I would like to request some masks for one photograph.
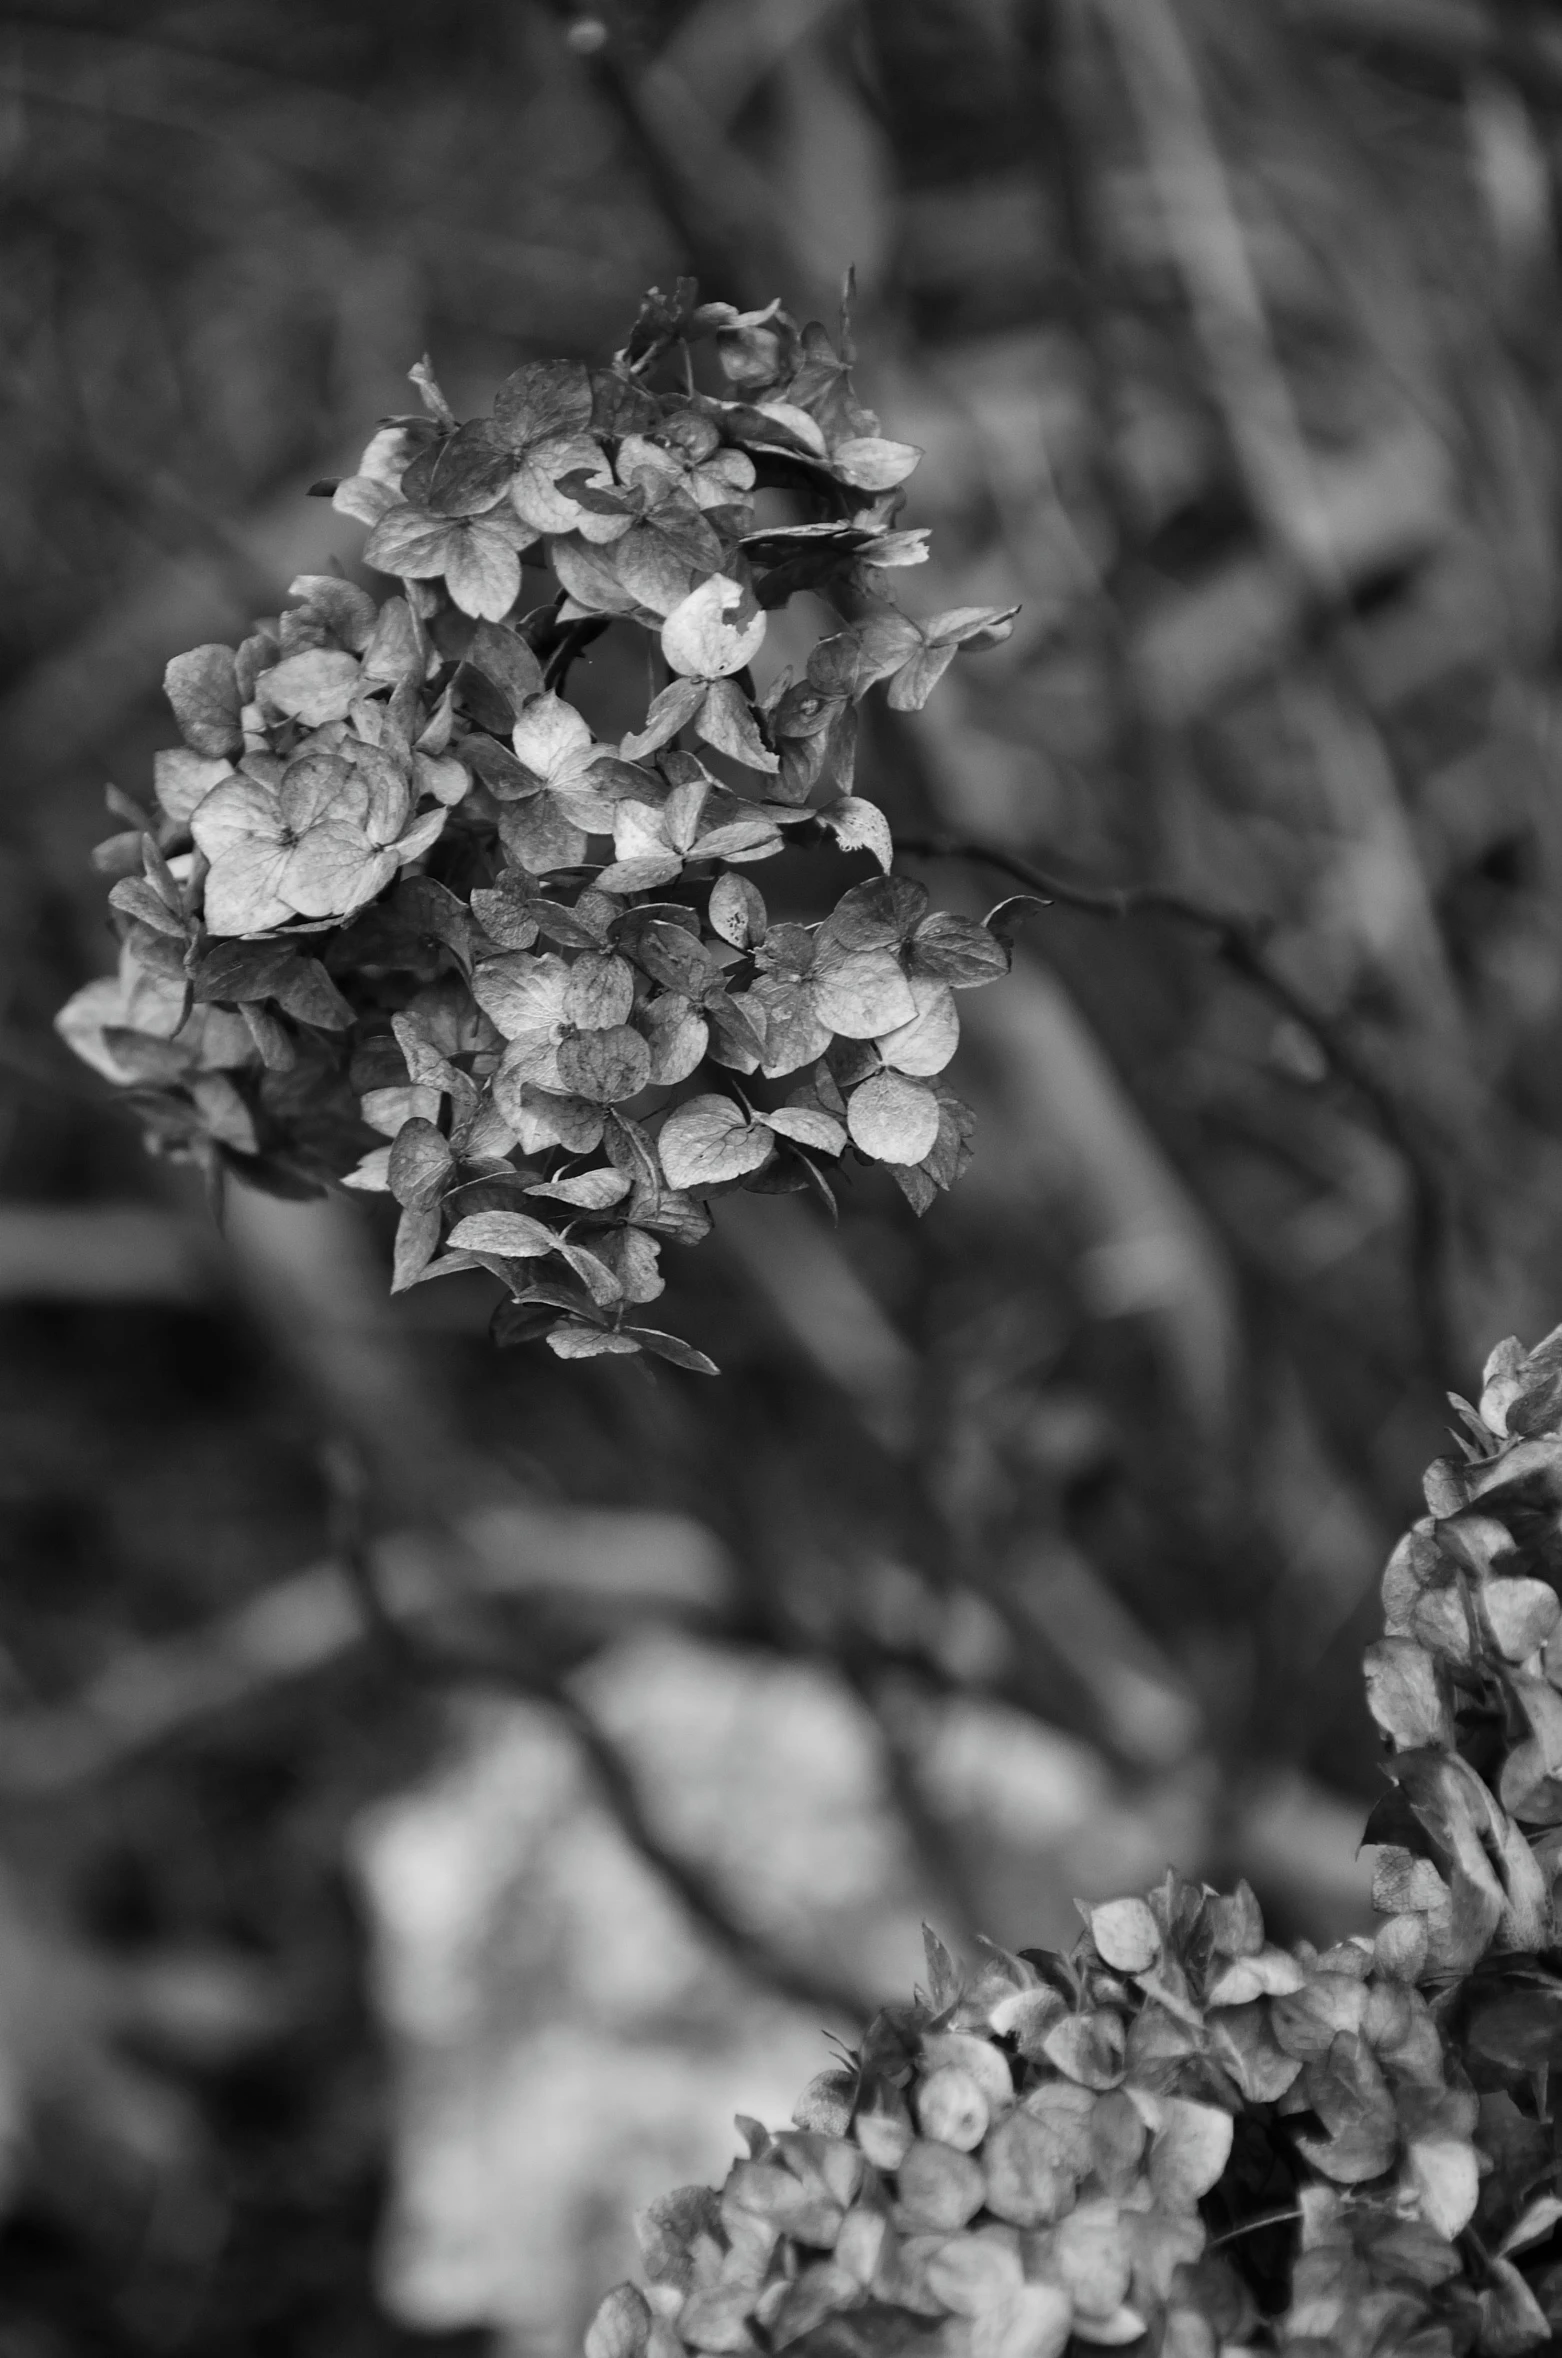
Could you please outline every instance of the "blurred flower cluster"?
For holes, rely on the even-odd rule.
[[[1512,1339],[1493,1352],[1459,1459],[1435,1462],[1426,1479],[1430,1513],[1399,1544],[1384,1580],[1389,1634],[1367,1653],[1368,1699],[1390,1746],[1394,1794],[1369,1821],[1382,1928],[1325,1949],[1271,1945],[1249,1887],[1228,1898],[1172,1872],[1153,1894],[1088,1907],[1085,1933],[1068,1955],[993,1948],[964,1973],[930,1932],[927,1996],[881,2013],[843,2066],[812,2081],[783,2132],[739,2120],[750,2149],[718,2194],[692,2187],[652,2204],[639,2225],[650,2294],[626,2285],[606,2297],[587,2342],[588,2358],[660,2358],[755,2349],[938,2353],[940,2358],[1059,2358],[1069,2345],[1152,2344],[1190,2358],[1250,2347],[1445,2358],[1472,2348],[1499,2358],[1547,2343],[1562,2311],[1558,2129],[1546,2083],[1562,2047],[1562,1979],[1555,1970],[1562,1661],[1557,1652],[1556,1507],[1562,1456],[1562,1329],[1529,1353]],[[820,2330],[849,2318],[845,2340]]]

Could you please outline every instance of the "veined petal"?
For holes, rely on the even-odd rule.
[[[376,852],[360,829],[330,820],[309,828],[286,854],[276,887],[300,916],[322,917],[344,913],[379,889],[377,882],[364,889],[365,873],[382,867],[388,855]],[[394,858],[389,859],[390,870],[394,873]]]
[[[495,1075],[495,1086],[527,1083],[551,1092],[568,1094],[559,1066],[558,1052],[564,1029],[561,1025],[557,1030],[521,1031],[508,1045]]]
[[[241,774],[236,774],[213,787],[197,805],[191,817],[191,831],[197,846],[212,863],[247,846],[281,847],[285,831],[275,795],[268,788]]]
[[[212,861],[204,886],[204,918],[209,931],[216,936],[258,933],[288,922],[295,913],[291,903],[282,897],[277,886],[291,853],[284,846],[251,838],[241,841]]]
[[[616,856],[620,860],[651,858],[668,853],[672,849],[663,821],[663,813],[658,807],[633,800],[626,800],[615,805],[612,828]]]
[[[501,621],[519,596],[521,572],[519,555],[507,536],[489,528],[481,518],[461,524],[458,538],[445,567],[446,586],[459,610],[478,619]]]
[[[544,690],[525,698],[516,719],[511,740],[518,759],[537,775],[552,784],[568,766],[575,766],[592,748],[591,730],[580,713],[564,699]]]
[[[563,1026],[570,969],[564,960],[550,953],[539,956],[526,952],[487,960],[478,965],[473,976],[473,991],[478,1003],[508,1040],[526,1033],[547,1032]]]
[[[448,815],[448,808],[442,805],[413,820],[404,833],[387,848],[399,863],[406,863],[429,849],[441,833]]]
[[[294,838],[327,821],[351,827],[361,826],[368,812],[371,796],[367,779],[339,755],[313,747],[293,759],[284,774],[277,798],[282,822]]]
[[[542,440],[524,453],[510,496],[517,515],[537,532],[562,533],[578,528],[584,512],[575,500],[557,487],[557,478],[583,469],[604,492],[616,488],[600,446],[587,437],[563,435]]]
[[[670,614],[661,631],[662,652],[672,669],[680,675],[710,679],[732,675],[749,663],[764,640],[766,625],[764,610],[754,607],[745,617],[741,611],[750,601],[739,583],[719,573],[695,588]]]

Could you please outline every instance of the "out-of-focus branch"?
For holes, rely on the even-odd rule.
[[[1108,687],[1112,763],[1142,788],[1127,801],[1130,810],[1145,815],[1155,808],[1154,788],[1166,765],[1166,733],[1143,683],[1136,649],[1144,587],[1143,530],[1121,448],[1117,355],[1103,292],[1110,279],[1102,242],[1088,118],[1086,61],[1077,0],[1031,0],[1022,17],[1028,65],[1027,95],[1037,128],[1033,167],[1057,223],[1060,248],[1059,307],[1084,366],[1090,473],[1094,494],[1111,534],[1110,558],[1103,566],[1088,566],[1082,577],[1099,636]]]
[[[342,1666],[370,1639],[396,1674],[437,1691],[485,1685],[545,1706],[563,1719],[588,1764],[605,1804],[626,1840],[722,1951],[761,1982],[799,2003],[855,2024],[871,2010],[868,1994],[786,1957],[734,1916],[712,1877],[665,1841],[648,1816],[631,1766],[550,1665],[484,1638],[480,1647],[457,1634],[463,1603],[520,1592],[498,1577],[490,1553],[471,1547],[461,1582],[422,1545],[405,1535],[371,1547],[347,1498],[353,1482],[341,1480],[335,1561],[300,1572],[246,1606],[187,1637],[123,1653],[76,1704],[10,1716],[0,1734],[0,1797],[12,1803],[66,1798],[217,1722],[235,1709]]]
[[[461,1686],[487,1687],[548,1708],[564,1723],[588,1767],[600,1797],[626,1843],[681,1902],[698,1927],[739,1967],[786,1998],[860,2025],[872,2008],[867,1993],[784,1955],[733,1913],[717,1879],[698,1861],[669,1844],[652,1822],[630,1761],[580,1701],[557,1670],[537,1654],[486,1642],[478,1649],[454,1643],[403,1620],[381,1588],[376,1557],[364,1539],[362,1474],[344,1459],[336,1467],[337,1522],[344,1567],[365,1622],[389,1667],[405,1678],[437,1692]]]
[[[69,1703],[8,1710],[0,1719],[0,1800],[62,1798],[201,1733],[229,1713],[341,1668],[358,1654],[370,1634],[369,1591],[378,1601],[371,1619],[383,1636],[385,1613],[402,1633],[451,1632],[487,1607],[537,1603],[554,1616],[562,1605],[583,1647],[647,1622],[709,1626],[721,1611],[719,1595],[702,1584],[720,1570],[714,1542],[678,1517],[528,1506],[482,1510],[455,1523],[443,1543],[403,1528],[369,1542],[337,1531],[338,1554],[277,1581],[254,1598],[179,1635],[127,1646]],[[707,1549],[706,1573],[685,1553],[691,1537]]]
[[[1420,94],[1431,88],[1442,98],[1459,100],[1475,74],[1496,71],[1518,88],[1533,105],[1550,111],[1562,104],[1562,59],[1546,37],[1549,29],[1538,16],[1532,25],[1516,12],[1488,8],[1479,0],[1290,0],[1293,17],[1313,38],[1343,53],[1360,55],[1385,74],[1403,70]]]
[[[732,1961],[764,1985],[795,2002],[861,2026],[873,2009],[868,1993],[783,1954],[734,1916],[714,1878],[698,1863],[672,1848],[650,1822],[631,1766],[615,1744],[567,1690],[554,1686],[535,1695],[558,1712],[583,1754],[601,1796],[621,1834],[657,1876],[682,1902],[693,1920]],[[527,1694],[525,1682],[492,1662],[474,1666],[474,1675]]]
[[[844,1647],[835,1665],[874,1724],[888,1796],[939,1910],[939,1919],[951,1933],[967,1938],[981,1929],[978,1888],[962,1846],[945,1820],[929,1805],[924,1788],[921,1749],[899,1724],[881,1667],[875,1663],[872,1648]]]
[[[1114,887],[1077,885],[1008,850],[941,837],[900,838],[899,851],[913,858],[969,861],[991,867],[1046,901],[1090,915],[1118,920],[1138,915],[1161,915],[1206,933],[1221,960],[1255,988],[1312,1040],[1331,1071],[1355,1090],[1401,1158],[1408,1178],[1411,1214],[1411,1279],[1428,1363],[1450,1387],[1460,1379],[1463,1359],[1454,1346],[1446,1300],[1453,1240],[1445,1186],[1428,1149],[1391,1089],[1379,1078],[1337,1021],[1314,1005],[1281,970],[1267,950],[1267,923],[1213,906],[1175,888],[1151,883]]]
[[[1255,513],[1269,534],[1326,602],[1337,603],[1341,576],[1289,382],[1276,355],[1263,299],[1189,50],[1169,0],[1093,0],[1110,34],[1137,116],[1147,159],[1214,392]]]
[[[1197,62],[1172,0],[1088,0],[1109,35],[1124,78],[1211,387],[1253,517],[1278,562],[1293,571],[1309,604],[1342,623],[1335,638],[1333,691],[1355,714],[1340,735],[1366,756],[1364,772],[1375,789],[1378,827],[1393,841],[1415,915],[1411,994],[1439,1002],[1439,1028],[1458,1023],[1443,947],[1426,904],[1424,881],[1403,838],[1402,812],[1392,758],[1360,687],[1348,608],[1348,584],[1329,508],[1276,343],[1228,168],[1211,124]],[[1223,918],[1213,927],[1220,955],[1306,1030],[1330,1064],[1368,1104],[1405,1163],[1411,1186],[1411,1274],[1427,1374],[1443,1387],[1456,1380],[1462,1360],[1450,1298],[1452,1223],[1449,1185],[1431,1166],[1415,1125],[1337,1025],[1308,1004],[1265,955],[1260,928]],[[1161,897],[1136,902],[1205,926],[1218,914]],[[1326,763],[1338,750],[1319,749]]]
[[[629,152],[646,177],[653,199],[707,294],[764,301],[770,289],[794,276],[795,261],[768,182],[743,157],[684,77],[676,58],[647,55],[633,38],[616,6],[606,5],[592,12],[605,37],[581,52],[593,84],[623,132]],[[554,0],[554,12],[567,27],[577,15],[569,0]]]
[[[724,129],[791,50],[842,9],[842,0],[769,0],[759,9],[749,0],[696,0],[669,36],[657,60],[660,70],[677,74],[698,99],[710,119]]]

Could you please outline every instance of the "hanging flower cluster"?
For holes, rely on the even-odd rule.
[[[1196,2358],[1278,2349],[1295,2358],[1499,2358],[1551,2346],[1562,2327],[1562,2134],[1550,2074],[1562,2060],[1562,1972],[1556,1943],[1562,1830],[1562,1328],[1530,1353],[1509,1340],[1491,1356],[1478,1409],[1456,1401],[1466,1432],[1426,1478],[1428,1513],[1397,1546],[1383,1582],[1388,1634],[1366,1656],[1368,1701],[1386,1740],[1391,1791],[1368,1821],[1381,1928],[1322,1952],[1271,1946],[1247,1887],[1227,1898],[1172,1873],[1152,1895],[1095,1906],[1069,1955],[984,1949],[963,1971],[929,1935],[927,1996],[881,2013],[846,2064],[811,2083],[785,2131],[739,2120],[748,2149],[719,2192],[688,2187],[652,2205],[639,2224],[647,2285],[610,2292],[587,2335],[587,2358],[682,2358],[682,2353],[794,2352],[805,2358],[1060,2358],[1104,2347]]]
[[[204,645],[170,663],[164,685],[184,742],[155,759],[155,810],[109,790],[123,830],[99,849],[121,947],[119,973],[79,992],[58,1019],[70,1045],[133,1098],[153,1144],[288,1192],[344,1182],[397,1200],[396,1287],[477,1265],[500,1279],[499,1340],[542,1336],[564,1358],[648,1351],[701,1370],[710,1362],[642,1317],[661,1290],[660,1247],[705,1235],[714,1191],[814,1187],[826,1200],[843,1157],[886,1164],[919,1213],[955,1180],[967,1156],[972,1117],[941,1078],[960,1035],[956,993],[1007,971],[1007,940],[895,875],[885,814],[853,789],[859,705],[879,682],[897,710],[918,709],[959,650],[998,644],[1013,613],[965,608],[914,621],[888,594],[892,576],[926,558],[926,536],[895,521],[919,452],[885,437],[851,390],[849,342],[770,308],[742,314],[682,283],[671,301],[653,293],[614,364],[527,363],[501,386],[489,415],[459,423],[425,364],[412,372],[426,413],[383,425],[351,479],[319,488],[368,529],[364,564],[400,584],[382,603],[343,577],[306,575],[239,647]],[[568,692],[575,664],[610,632],[638,634],[652,667],[642,725],[602,740]],[[797,863],[782,860],[769,904],[749,871],[793,848],[823,844],[881,871],[847,889],[822,920],[798,904]],[[829,618],[800,673],[756,677],[771,615],[808,590]],[[694,347],[714,344],[721,392],[695,390]]]

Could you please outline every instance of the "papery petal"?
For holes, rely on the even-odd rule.
[[[766,616],[758,607],[737,620],[749,598],[739,583],[719,573],[690,592],[669,616],[661,632],[662,651],[671,668],[680,675],[710,679],[732,675],[753,659],[765,637]]]
[[[523,1033],[546,1032],[563,1027],[570,969],[564,960],[551,953],[540,955],[523,952],[487,960],[477,966],[473,979],[474,996],[505,1038],[514,1039]]]
[[[587,511],[556,485],[558,477],[584,470],[602,490],[613,490],[613,479],[600,446],[587,437],[558,436],[540,442],[525,452],[510,495],[517,515],[537,532],[562,533],[580,528]]]
[[[342,914],[374,895],[396,870],[394,857],[371,846],[360,829],[328,820],[306,831],[287,854],[278,876],[277,888],[300,916],[319,917]]]
[[[545,691],[526,697],[517,715],[511,739],[517,758],[542,779],[552,782],[560,772],[591,750],[591,730],[576,708],[558,695]]]
[[[233,935],[260,932],[288,922],[296,912],[279,891],[280,878],[292,853],[283,846],[251,839],[240,842],[213,861],[204,885],[204,917],[208,930],[215,935]]]
[[[190,822],[195,843],[212,863],[247,846],[282,846],[285,831],[275,795],[260,783],[238,773],[214,786],[197,805]]]
[[[369,779],[340,756],[311,746],[290,763],[283,777],[277,799],[282,824],[296,838],[315,826],[329,821],[350,827],[361,827],[370,807]]]

